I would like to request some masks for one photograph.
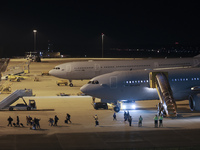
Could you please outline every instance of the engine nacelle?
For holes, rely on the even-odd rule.
[[[191,111],[197,110],[195,111],[200,111],[200,94],[195,94],[197,95],[190,95],[189,98],[189,104]]]

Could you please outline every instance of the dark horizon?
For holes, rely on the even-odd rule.
[[[59,51],[64,54],[74,55],[72,56],[85,55],[92,56],[97,53],[101,58],[101,33],[105,33],[104,42],[104,48],[108,50],[112,48],[138,48],[155,47],[173,45],[177,41],[180,45],[189,46],[199,46],[200,34],[199,28],[200,24],[198,20],[200,16],[199,10],[197,2],[188,2],[178,1],[172,2],[160,1],[126,2],[104,1],[92,3],[89,1],[80,1],[76,0],[72,1],[64,1],[60,0],[56,1],[24,1],[2,2],[0,9],[0,16],[1,20],[0,29],[0,55],[9,57],[17,55],[24,55],[24,52],[33,51],[34,41],[33,30],[37,29],[37,50],[47,50],[49,39],[53,46],[53,51]]]

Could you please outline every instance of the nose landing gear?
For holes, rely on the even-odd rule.
[[[70,87],[74,87],[73,86],[72,80],[69,80],[70,84],[69,85]]]

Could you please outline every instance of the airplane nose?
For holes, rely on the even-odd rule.
[[[83,85],[80,89],[83,93],[88,94],[86,93],[87,91],[87,85]]]
[[[53,70],[50,70],[49,73],[50,75],[54,75],[53,72]]]

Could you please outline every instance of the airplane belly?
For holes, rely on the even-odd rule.
[[[71,72],[71,79],[74,80],[79,80],[90,79],[94,77],[94,73],[91,71],[79,70],[77,71]]]
[[[127,88],[121,88],[110,90],[110,92],[105,95],[104,99],[120,100],[136,100],[134,101],[141,100],[149,100],[158,99],[158,95],[156,89],[152,89],[144,87],[138,87],[134,88],[136,87],[130,88],[131,87]],[[113,94],[114,93],[116,94]]]

